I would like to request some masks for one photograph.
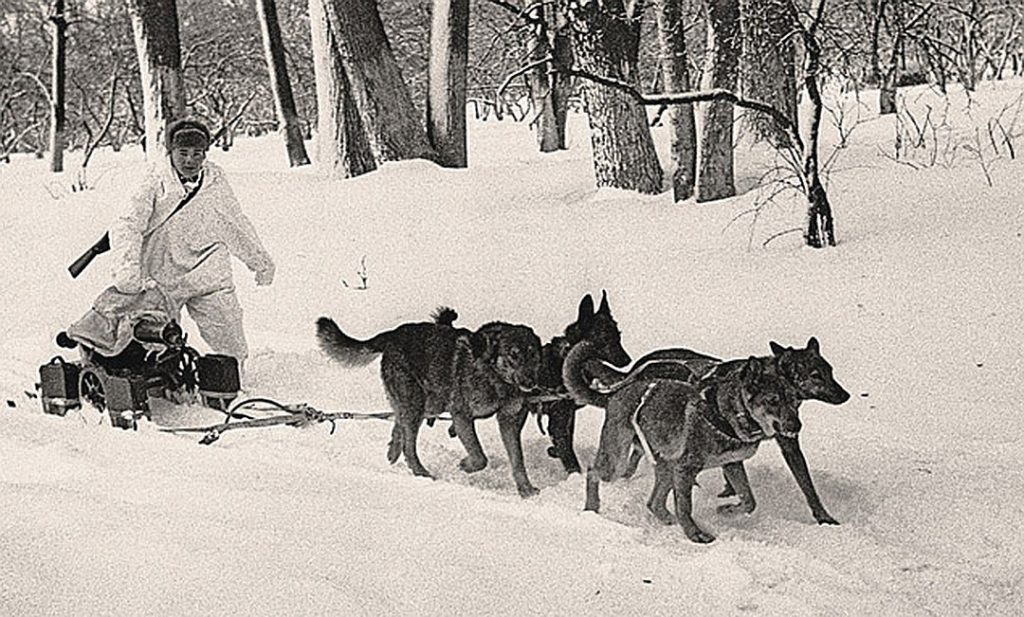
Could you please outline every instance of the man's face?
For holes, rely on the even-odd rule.
[[[171,151],[171,157],[172,165],[179,174],[187,178],[191,178],[199,174],[206,156],[206,149],[195,147],[174,147]]]

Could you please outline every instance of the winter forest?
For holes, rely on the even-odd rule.
[[[0,615],[622,615],[1017,615],[1024,612],[1024,329],[1024,244],[1024,0],[1,0],[0,42],[0,368]],[[110,288],[113,252],[69,276],[69,265],[114,226],[147,170],[171,164],[169,128],[186,118],[208,126],[206,159],[222,171],[277,269],[262,277],[239,255],[230,265],[249,350],[222,406],[209,397],[212,350],[191,310],[170,316],[175,332],[131,330],[143,355],[115,368],[57,338]]]

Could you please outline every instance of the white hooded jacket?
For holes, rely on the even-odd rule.
[[[235,255],[254,273],[272,273],[274,266],[271,258],[260,241],[252,224],[243,212],[220,167],[208,161],[204,165],[202,185],[197,194],[176,213],[172,213],[187,193],[168,157],[151,168],[142,184],[130,198],[130,207],[113,224],[110,231],[115,286],[122,291],[133,293],[140,291],[148,278],[154,280],[165,293],[179,302],[215,291],[233,288],[230,256]]]

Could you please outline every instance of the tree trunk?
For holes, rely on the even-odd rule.
[[[572,92],[572,78],[563,72],[557,71],[549,77],[551,86],[551,96],[554,115],[554,130],[558,149],[563,150],[568,148],[566,131],[569,102]],[[555,67],[570,67],[573,63],[572,38],[568,28],[568,23],[564,12],[556,7],[552,53]]]
[[[690,90],[689,64],[686,50],[682,0],[656,0],[658,34],[661,56],[661,68],[663,79],[663,92],[685,92]],[[669,105],[666,114],[671,136],[672,178],[674,201],[678,202],[690,198],[693,193],[696,165],[696,134],[693,104]]]
[[[831,206],[820,177],[820,165],[818,152],[820,127],[823,105],[818,80],[821,67],[820,61],[821,50],[815,35],[816,27],[812,26],[810,30],[804,32],[804,74],[803,83],[811,106],[806,122],[806,135],[804,141],[803,162],[803,171],[805,190],[808,201],[807,224],[804,236],[806,245],[816,248],[835,246],[834,221]],[[817,0],[817,6],[812,6],[812,15],[816,10],[820,19],[822,0]]]
[[[795,125],[797,121],[797,93],[795,69],[795,48],[792,41],[793,24],[786,8],[786,0],[742,0],[742,11],[741,22],[743,37],[741,89],[745,97],[767,103],[784,113]],[[761,114],[750,114],[745,117],[745,126],[759,138],[766,140],[775,145],[784,145],[786,137],[771,119]]]
[[[467,168],[466,88],[469,39],[469,0],[433,0],[428,78],[427,131],[428,140],[437,154],[436,161],[444,167]]]
[[[551,75],[548,63],[542,63],[530,71],[527,76],[531,98],[535,112],[535,123],[538,145],[541,152],[557,151],[562,147],[557,130],[553,87],[558,75]],[[530,63],[539,63],[553,53],[548,38],[549,30],[544,4],[535,4],[527,15],[530,22],[531,33],[527,55]]]
[[[348,88],[366,130],[372,151],[379,162],[417,158],[433,158],[433,153],[385,33],[378,9],[376,0],[315,0],[321,3],[331,37],[348,83]]]
[[[733,149],[733,104],[723,101],[700,104],[702,120],[696,183],[696,201],[703,202],[735,196]],[[703,90],[719,88],[734,91],[736,87],[741,41],[739,26],[739,0],[705,0],[708,20]]]
[[[52,13],[49,18],[53,26],[52,47],[51,121],[50,126],[50,168],[52,172],[62,172],[64,167],[63,160],[65,145],[65,89],[66,67],[66,36],[67,22],[65,14],[65,0],[54,0]]]
[[[632,97],[619,90],[588,81],[584,90],[590,129],[596,182],[598,187],[614,187],[652,194],[659,193],[662,188],[663,174],[654,146],[645,109]],[[573,50],[579,69],[597,75],[615,78],[636,85],[640,21],[638,16],[627,11],[621,0],[582,0],[566,4],[566,13],[573,35]]]
[[[287,68],[286,60],[275,0],[257,0],[256,4],[263,39],[264,47],[279,125],[279,131],[284,140],[290,167],[306,165],[310,163],[305,147]]]
[[[324,3],[333,0],[309,0],[309,13],[317,97],[317,134],[315,143],[318,168],[325,176],[341,178],[354,177],[374,170],[378,167],[362,120],[352,96],[348,80],[338,49],[336,37],[325,15]]]
[[[181,60],[178,18],[175,0],[130,0],[129,4],[140,71],[143,94],[143,109],[147,157],[151,162],[164,157],[166,151],[163,145],[163,134],[168,122],[186,115]]]

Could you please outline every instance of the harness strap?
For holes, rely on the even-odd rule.
[[[647,387],[631,417],[631,423],[644,451],[645,455],[649,460],[652,465],[656,464],[656,460],[644,433],[638,422],[638,416],[641,409],[646,402],[646,399],[658,384],[658,381],[653,381]]]

